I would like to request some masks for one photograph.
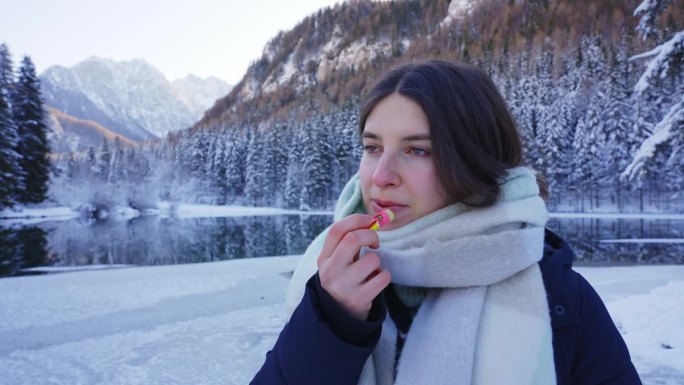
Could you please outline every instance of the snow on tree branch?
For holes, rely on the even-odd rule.
[[[655,23],[658,16],[671,2],[671,0],[644,0],[634,11],[633,16],[640,17],[640,21],[636,29],[638,30],[643,40],[645,40],[656,33]]]
[[[648,88],[652,80],[659,76],[661,78],[665,78],[670,68],[670,65],[677,60],[677,57],[684,54],[684,29],[673,36],[670,40],[647,52],[632,57],[628,60],[633,60],[646,57],[655,56],[648,64],[645,71],[635,86],[635,92],[640,95]]]
[[[630,180],[635,179],[642,168],[654,155],[657,146],[673,139],[677,129],[681,129],[684,124],[684,95],[681,95],[680,100],[671,107],[667,114],[655,127],[652,135],[643,142],[630,164],[621,175],[621,179]]]
[[[644,0],[635,10],[633,14],[634,16],[638,16],[649,11],[650,10],[655,8],[657,3],[656,0]]]

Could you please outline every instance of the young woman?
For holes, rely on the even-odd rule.
[[[580,275],[571,270],[573,253],[561,238],[544,227],[548,216],[534,171],[521,166],[521,141],[508,108],[488,75],[477,67],[441,61],[421,61],[395,67],[378,80],[364,104],[359,121],[364,150],[358,173],[348,183],[338,200],[333,224],[311,243],[293,275],[286,303],[291,316],[252,384],[436,385],[447,384],[641,384],[624,343],[598,295]],[[395,213],[395,219],[378,232],[368,229],[374,213],[388,209]]]

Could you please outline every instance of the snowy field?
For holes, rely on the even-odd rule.
[[[8,385],[60,384],[68,385],[113,384],[224,384],[247,384],[263,361],[265,354],[273,344],[284,321],[281,307],[290,273],[295,267],[298,256],[234,260],[199,264],[122,268],[0,279],[0,383]],[[607,267],[578,269],[599,291],[630,347],[635,364],[646,384],[684,384],[684,266],[644,266],[640,267]]]

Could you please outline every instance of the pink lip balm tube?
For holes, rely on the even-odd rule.
[[[394,220],[395,216],[393,212],[389,209],[387,209],[377,213],[373,216],[374,220],[372,224],[367,228],[373,230],[377,230]]]

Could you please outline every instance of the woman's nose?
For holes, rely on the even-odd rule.
[[[377,164],[373,174],[372,179],[373,183],[378,187],[384,187],[395,186],[400,183],[400,178],[397,172],[396,167],[396,162],[389,155],[385,153],[380,158]]]

